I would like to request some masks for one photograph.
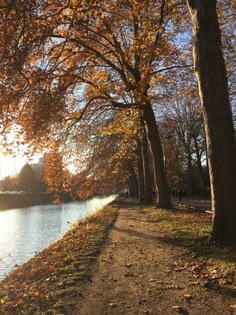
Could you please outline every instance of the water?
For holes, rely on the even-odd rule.
[[[55,204],[35,206],[26,208],[22,208],[0,211],[0,280],[11,270],[17,265],[21,265],[35,255],[35,253],[40,251],[59,238],[67,231],[71,228],[71,224],[81,218],[85,218],[87,214],[92,214],[106,205],[116,198],[116,194],[111,196],[103,198],[94,198],[90,200],[56,205]]]

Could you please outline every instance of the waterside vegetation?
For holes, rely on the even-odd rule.
[[[73,303],[73,287],[81,281],[89,278],[89,269],[92,262],[96,260],[97,253],[99,252],[99,246],[102,246],[103,241],[108,229],[114,221],[118,213],[116,204],[112,204],[92,215],[75,223],[72,227],[62,238],[43,250],[26,263],[12,271],[0,284],[0,314],[60,314],[64,314],[66,306],[68,313],[68,308],[72,307]]]

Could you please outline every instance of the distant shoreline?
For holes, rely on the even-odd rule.
[[[36,205],[44,204],[48,204],[52,202],[53,198],[53,194],[41,193],[6,193],[2,192],[4,193],[0,193],[0,211],[12,209],[17,208],[21,208],[28,207]]]

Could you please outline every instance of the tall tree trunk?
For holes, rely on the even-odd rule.
[[[148,137],[153,157],[153,161],[155,185],[158,196],[158,201],[157,206],[160,208],[167,208],[165,209],[171,208],[170,195],[169,197],[168,186],[164,169],[164,165],[162,148],[160,140],[159,132],[157,126],[153,110],[150,102],[148,100],[146,104],[143,108],[144,112],[143,118],[146,123],[148,133]]]
[[[213,223],[211,236],[211,240],[216,241],[232,240],[236,242],[236,220],[235,201],[234,199],[236,191],[236,148],[232,116],[229,100],[227,79],[224,60],[222,50],[221,35],[216,10],[216,0],[186,0],[189,8],[193,26],[193,56],[196,75],[198,82],[199,90],[203,112],[206,135],[210,179],[213,216]]]
[[[197,159],[197,163],[199,171],[201,184],[202,196],[205,197],[206,197],[207,194],[206,189],[206,181],[204,172],[202,166],[201,158],[200,154],[199,147],[196,135],[194,133],[193,136],[194,142],[196,155]]]
[[[139,198],[140,200],[144,200],[145,192],[145,182],[144,177],[145,179],[144,170],[144,164],[142,150],[142,144],[140,139],[137,140],[137,145],[138,165],[138,182],[139,194]]]
[[[147,137],[147,135],[145,131],[142,140],[142,155],[144,174],[144,197],[145,201],[149,202],[153,201],[153,176],[151,172],[150,166],[149,147]]]
[[[193,173],[192,160],[192,156],[190,150],[188,150],[187,155],[187,191],[189,195],[192,195],[193,193]]]
[[[128,183],[129,187],[129,193],[131,197],[138,197],[138,181],[134,170],[132,166],[130,168],[130,174]]]

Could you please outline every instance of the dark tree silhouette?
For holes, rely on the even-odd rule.
[[[19,185],[21,188],[23,190],[27,192],[31,192],[34,190],[35,184],[35,175],[33,170],[31,166],[27,163],[27,164],[23,166],[19,174],[18,179]]]

